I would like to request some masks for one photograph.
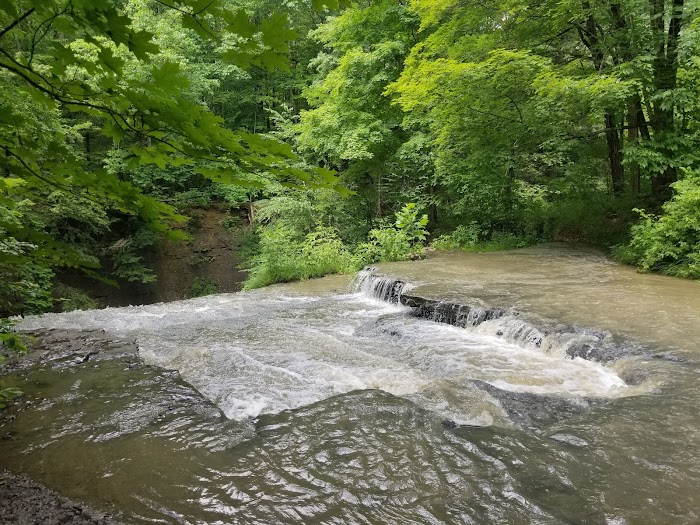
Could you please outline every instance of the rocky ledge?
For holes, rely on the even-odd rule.
[[[5,524],[27,525],[50,524],[73,525],[118,525],[109,516],[97,513],[63,497],[42,485],[35,482],[24,476],[16,475],[6,471],[0,471],[0,523]]]
[[[76,421],[85,418],[83,439],[93,438],[105,440],[140,432],[165,434],[173,427],[180,429],[185,437],[179,440],[179,446],[203,446],[223,448],[229,444],[226,431],[227,420],[220,409],[206,399],[177,373],[144,364],[138,354],[138,348],[134,340],[119,338],[101,331],[48,330],[24,335],[29,350],[26,354],[12,357],[0,368],[0,375],[27,392],[0,411],[0,445],[7,454],[24,450],[14,445],[23,443],[24,435],[16,433],[14,424],[32,411],[49,409],[57,403],[68,403],[76,412]],[[70,500],[32,479],[27,478],[12,468],[10,458],[0,454],[0,524],[117,524],[121,518],[87,509],[82,503]],[[99,410],[99,403],[91,405],[93,413],[84,414],[74,407],[87,406],[97,393],[93,390],[74,392],[70,400],[46,399],[36,394],[36,373],[43,377],[92,377],[97,385],[105,376],[114,384],[105,386],[106,403],[104,417],[94,413],[95,407]],[[118,415],[133,412],[134,405],[142,408],[138,415],[121,424]],[[72,430],[50,419],[47,424],[58,425],[56,433],[67,432]],[[130,396],[118,395],[128,389]],[[210,436],[221,436],[218,441]],[[45,417],[52,418],[50,410]]]

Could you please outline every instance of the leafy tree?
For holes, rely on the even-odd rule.
[[[0,136],[3,145],[0,187],[0,229],[3,235],[0,264],[9,279],[2,291],[4,313],[29,311],[18,298],[31,296],[29,291],[38,281],[28,276],[39,271],[48,280],[56,266],[97,268],[98,262],[88,243],[75,243],[74,232],[109,228],[111,220],[103,212],[124,216],[135,215],[152,231],[179,237],[170,227],[184,218],[174,207],[145,194],[131,175],[149,165],[158,170],[185,170],[223,184],[262,186],[271,178],[288,185],[309,184],[336,186],[336,179],[327,169],[300,169],[291,148],[280,141],[244,131],[229,129],[205,104],[218,80],[245,67],[285,68],[289,40],[294,36],[282,14],[274,13],[257,25],[232,2],[188,0],[167,1],[143,0],[93,2],[17,0],[0,5]],[[94,156],[96,143],[120,149],[120,169],[105,169]],[[43,211],[51,198],[74,203],[73,224],[65,224],[70,211],[54,209],[53,219]],[[205,50],[216,61],[187,61],[187,56]]]
[[[400,76],[403,61],[414,43],[418,20],[402,1],[383,0],[369,3],[357,2],[337,17],[329,20],[312,33],[325,47],[311,63],[318,73],[318,79],[305,92],[312,109],[301,112],[300,124],[296,128],[296,146],[307,157],[339,171],[344,182],[359,195],[354,204],[359,220],[365,219],[370,229],[373,218],[381,218],[386,210],[396,207],[410,198],[403,190],[411,186],[418,195],[427,185],[427,175],[416,170],[422,164],[427,173],[430,169],[430,162],[423,159],[414,163],[417,157],[425,156],[420,140],[402,127],[403,113],[385,93],[386,87]]]

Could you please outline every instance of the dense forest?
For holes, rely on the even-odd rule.
[[[610,249],[617,258],[647,270],[700,279],[700,41],[697,3],[680,0],[537,0],[533,1],[395,0],[332,1],[322,0],[11,0],[0,4],[0,287],[0,317],[95,306],[88,291],[93,280],[147,282],[158,278],[143,258],[167,238],[187,242],[189,211],[214,206],[246,212],[248,225],[241,229],[249,273],[246,288],[356,269],[374,261],[419,258],[426,248],[488,250],[517,247],[548,240],[581,241]],[[66,285],[61,278],[72,271],[85,273],[85,290]]]

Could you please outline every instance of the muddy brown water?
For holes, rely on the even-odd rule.
[[[441,253],[419,262],[384,264],[359,276],[351,290],[348,278],[338,277],[157,305],[49,315],[23,320],[22,329],[104,329],[119,336],[135,338],[146,366],[121,359],[88,361],[70,366],[46,363],[7,380],[21,381],[31,405],[0,429],[4,437],[1,464],[128,523],[589,523],[594,524],[699,523],[700,515],[700,283],[639,274],[592,251],[549,245],[492,254]],[[498,317],[463,328],[414,316],[410,307],[381,300],[376,291],[401,282],[400,294],[501,311]],[[571,358],[571,348],[605,348],[604,360]],[[186,383],[161,368],[177,370]]]

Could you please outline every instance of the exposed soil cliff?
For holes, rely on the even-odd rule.
[[[208,293],[238,292],[247,275],[239,267],[242,262],[239,253],[242,235],[246,227],[241,218],[241,226],[229,229],[228,224],[238,218],[235,213],[214,209],[195,209],[187,213],[191,218],[188,229],[192,239],[178,242],[163,241],[149,253],[145,255],[147,265],[156,272],[158,281],[146,284],[130,282],[123,280],[118,282],[119,288],[78,275],[66,276],[61,279],[67,284],[86,291],[101,306],[122,306],[174,301]]]

